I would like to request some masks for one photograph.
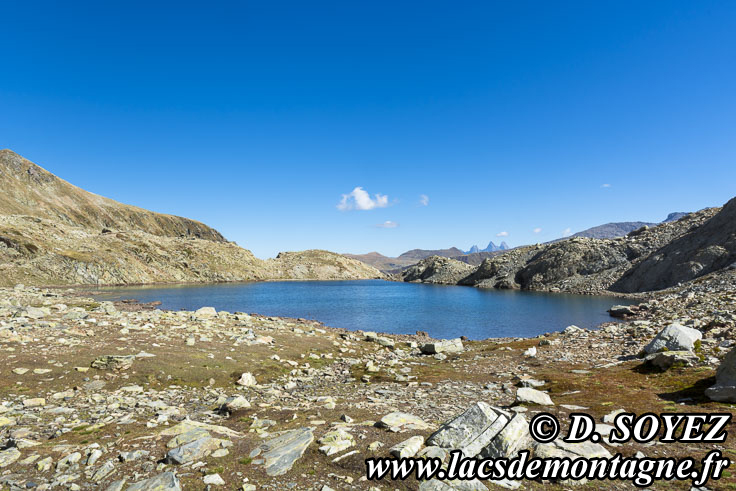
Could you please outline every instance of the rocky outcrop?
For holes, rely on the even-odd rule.
[[[348,280],[372,278],[380,278],[384,275],[375,268],[356,260],[348,258],[342,255],[323,250],[308,250],[296,252],[282,252],[274,259],[265,261],[265,266],[271,276],[275,278],[281,278],[303,280],[317,280],[321,279],[340,280]]]
[[[414,281],[474,286],[484,288],[518,289],[583,293],[604,293],[610,289],[625,292],[646,291],[673,285],[695,275],[659,274],[661,268],[649,264],[659,264],[657,257],[679,258],[686,265],[681,267],[671,261],[666,262],[675,270],[710,272],[736,261],[734,231],[736,220],[733,215],[736,205],[732,201],[719,213],[719,209],[708,209],[687,215],[676,221],[663,223],[655,227],[638,229],[625,237],[606,239],[575,237],[563,241],[516,248],[485,259],[476,269],[459,268],[456,262],[443,258],[430,257],[401,272],[396,278],[402,281]]]
[[[388,257],[376,252],[372,252],[365,254],[344,254],[345,257],[358,260],[387,273],[398,272],[402,269],[415,264],[421,260],[431,256],[454,257],[462,257],[463,251],[457,248],[433,250],[414,249],[401,254],[397,257]]]
[[[398,276],[401,281],[410,282],[436,283],[445,284],[453,284],[457,283],[463,278],[473,271],[473,267],[467,264],[451,259],[439,256],[432,256],[422,260],[415,265],[403,270]]]
[[[362,263],[327,251],[307,251],[280,254],[276,259],[261,260],[248,251],[233,243],[190,238],[161,237],[139,231],[108,233],[101,233],[48,220],[23,216],[0,216],[0,285],[9,286],[19,283],[39,285],[72,285],[170,283],[175,282],[215,282],[290,279],[304,280],[309,279],[334,280],[376,278],[383,277],[378,270]]]
[[[654,252],[623,275],[612,287],[613,291],[628,292],[659,290],[686,282],[736,263],[736,197],[727,203],[716,215]]]

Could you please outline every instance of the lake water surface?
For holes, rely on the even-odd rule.
[[[413,334],[418,330],[426,331],[435,338],[452,338],[464,335],[472,339],[485,339],[491,337],[532,337],[542,333],[561,330],[572,324],[586,328],[594,327],[600,323],[613,320],[606,311],[611,305],[632,303],[620,298],[478,289],[470,287],[433,285],[391,282],[379,280],[355,281],[307,281],[236,283],[209,285],[197,285],[130,287],[113,287],[97,289],[94,296],[101,300],[137,299],[142,302],[162,301],[161,308],[173,310],[195,310],[203,306],[211,306],[219,310],[246,312],[272,316],[299,317],[317,320],[329,326],[357,330],[367,330],[399,334]]]

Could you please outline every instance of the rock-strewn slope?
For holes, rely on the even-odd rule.
[[[613,290],[627,292],[657,290],[669,287],[681,282],[685,282],[726,267],[736,262],[736,197],[725,204],[722,210],[701,226],[692,229],[649,256],[632,268],[612,286]]]
[[[4,149],[0,154],[0,286],[10,286],[19,283],[38,285],[107,284],[130,284],[176,282],[209,282],[284,279],[323,279],[328,280],[378,278],[382,276],[379,271],[358,261],[325,251],[308,251],[280,254],[277,259],[260,260],[249,251],[227,241],[215,230],[193,220],[160,214],[122,204],[87,192],[60,179],[34,164]]]
[[[729,412],[729,405],[710,401],[706,395],[731,403],[736,386],[725,375],[734,373],[736,334],[736,271],[726,271],[679,288],[661,292],[636,307],[639,317],[589,330],[574,327],[530,339],[512,338],[466,341],[332,329],[312,321],[223,312],[210,307],[173,312],[77,297],[62,289],[0,288],[0,351],[5,356],[0,384],[0,482],[7,489],[90,489],[145,490],[233,489],[358,490],[393,489],[400,491],[522,489],[570,489],[569,481],[467,481],[365,480],[366,459],[392,456],[437,458],[446,469],[453,449],[481,458],[514,458],[520,450],[531,450],[534,457],[604,457],[701,458],[713,450],[712,444],[676,441],[663,446],[637,442],[612,443],[609,436],[616,413],[676,412],[684,406],[692,413]],[[565,436],[572,412],[590,414],[602,439],[597,443],[533,442],[526,430],[532,417],[543,412],[557,416]],[[659,362],[638,357],[671,330],[694,334],[698,341],[657,353]],[[587,488],[618,490],[631,487],[623,481],[591,481]],[[722,479],[706,484],[710,490],[736,487],[736,477],[725,473]],[[736,441],[729,438],[718,447],[726,455],[736,453]],[[668,488],[690,489],[689,483],[668,482]]]
[[[520,289],[593,293],[602,293],[612,288],[622,292],[633,292],[664,288],[697,277],[697,269],[702,275],[734,262],[734,236],[736,229],[733,200],[719,213],[720,209],[709,209],[687,215],[676,222],[664,223],[652,228],[643,228],[617,239],[601,239],[577,237],[557,242],[516,248],[485,260],[475,269],[457,280],[455,275],[437,276],[433,271],[447,269],[448,261],[430,258],[402,271],[397,278],[402,281],[430,281],[436,283],[458,284],[488,288]],[[668,257],[668,265],[679,264],[670,275],[662,275],[660,280],[642,279],[651,272],[661,271],[653,265],[661,261],[658,257]]]
[[[377,270],[360,262],[326,251],[306,251],[280,254],[276,259],[260,260],[249,251],[229,242],[217,242],[193,238],[162,237],[139,231],[122,231],[103,233],[34,217],[20,216],[0,216],[0,285],[9,286],[19,283],[42,285],[167,283],[172,282],[212,282],[287,279],[317,279],[330,280],[379,278],[383,275]]]

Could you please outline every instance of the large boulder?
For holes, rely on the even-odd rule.
[[[192,315],[193,318],[198,319],[209,319],[217,316],[217,311],[213,307],[205,306],[195,311]]]
[[[618,318],[625,318],[634,316],[638,314],[638,306],[634,305],[613,305],[608,311],[610,316]]]
[[[716,373],[716,383],[712,386],[705,390],[705,395],[712,400],[720,402],[736,402],[736,348],[733,348],[723,359]]]
[[[428,438],[427,444],[436,448],[442,448],[461,451],[465,457],[471,457],[480,456],[484,458],[514,457],[518,451],[528,448],[531,444],[531,439],[526,418],[522,415],[510,413],[482,402],[476,402],[462,413],[446,423],[437,431]]]
[[[527,448],[531,445],[532,441],[529,431],[529,424],[525,417],[521,414],[516,414],[497,436],[481,451],[480,455],[484,458],[510,458],[515,456],[520,451]]]
[[[665,351],[693,351],[695,342],[702,339],[702,333],[695,329],[684,326],[678,323],[673,323],[668,326],[659,333],[644,349],[646,353],[650,354]]]
[[[509,414],[484,402],[476,402],[461,414],[445,424],[428,439],[427,443],[438,447],[462,450],[465,457],[474,457],[499,434],[510,420]]]
[[[648,364],[657,368],[663,371],[667,370],[674,366],[691,366],[698,362],[698,357],[693,352],[687,351],[664,351],[647,355],[643,361]]]
[[[421,346],[422,353],[426,354],[453,353],[461,352],[465,349],[461,340],[462,339],[457,338],[453,339],[427,343]]]

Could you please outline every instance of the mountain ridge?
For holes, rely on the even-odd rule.
[[[60,178],[38,165],[7,149],[2,149],[0,153],[0,213],[7,215],[25,215],[56,220],[69,225],[88,228],[130,230],[142,229],[153,235],[171,237],[192,237],[219,242],[227,241],[220,232],[196,220],[154,212],[113,200],[84,190]]]
[[[480,249],[478,245],[473,245],[468,251],[464,251],[464,254],[472,254],[482,252],[494,252],[506,250],[511,249],[505,241],[502,241],[501,244],[497,245],[491,240],[488,245],[484,249]]]
[[[90,193],[69,183],[9,150],[1,150],[0,155],[0,286],[12,286],[20,282],[37,286],[213,282],[289,279],[353,279],[380,278],[384,275],[371,266],[329,251],[317,250],[282,253],[275,259],[259,260],[248,250],[228,241],[215,229],[191,219],[156,213]]]
[[[622,237],[603,239],[588,237],[573,237],[544,244],[518,247],[486,259],[467,275],[467,264],[450,259],[430,257],[396,275],[397,280],[467,285],[485,288],[513,289],[594,294],[603,294],[612,292],[635,293],[661,290],[736,266],[736,197],[720,208],[708,208],[650,227],[642,227]]]

